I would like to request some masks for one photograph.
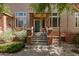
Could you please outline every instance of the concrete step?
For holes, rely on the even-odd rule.
[[[32,43],[44,44],[48,43],[46,42],[48,41],[32,41]]]
[[[47,40],[47,38],[32,38],[32,40]]]
[[[47,42],[47,40],[32,40],[32,42]]]
[[[47,45],[47,42],[32,42],[33,45]]]
[[[49,45],[25,45],[25,47],[39,47],[37,46],[44,47],[49,47]]]
[[[47,38],[47,36],[40,36],[36,37],[38,36],[34,36],[31,38]]]
[[[32,39],[32,44],[35,45],[47,45],[47,37],[46,33],[40,32],[36,33],[34,33]]]
[[[32,38],[32,40],[41,40],[41,38]]]

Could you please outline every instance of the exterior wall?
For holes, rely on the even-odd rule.
[[[75,27],[76,23],[75,25],[76,21],[75,16],[76,15],[72,14],[70,15],[69,16],[69,25],[68,29],[69,27],[69,32],[75,33],[79,33],[79,27]]]
[[[67,32],[67,12],[65,11],[61,14],[60,19],[60,24],[61,32]],[[50,27],[52,28],[54,32],[58,32],[59,31],[59,27]],[[56,12],[58,11],[55,9],[53,11],[53,8],[51,13]]]
[[[75,27],[75,21],[76,21],[74,13],[70,13],[70,12],[65,10],[61,15],[60,18],[60,22],[61,32],[65,32],[74,33],[79,33],[79,28],[77,27]],[[52,27],[54,32],[55,30],[56,32],[59,31],[59,27]],[[51,11],[56,12],[56,9],[55,11],[53,10]],[[68,21],[67,19],[68,16]]]
[[[29,23],[29,9],[28,5],[30,4],[24,3],[8,3],[7,5],[9,6],[12,11],[12,13],[14,16],[16,12],[26,12],[26,19],[27,17],[26,22],[27,23],[26,26],[27,27]],[[15,24],[16,24],[16,23],[15,22]]]
[[[61,26],[61,32],[67,32],[68,31],[68,32],[72,32],[72,33],[79,33],[79,28],[77,28],[75,27],[75,17],[74,14],[71,14],[68,12],[68,14],[67,14],[67,11],[65,11],[62,14],[60,18],[60,20],[61,22],[60,22],[61,23],[60,26]],[[29,27],[29,23],[31,22],[29,21],[32,18],[29,16],[29,13],[33,13],[34,11],[28,5],[30,4],[25,4],[25,3],[9,3],[9,4],[7,4],[10,8],[11,9],[13,14],[15,14],[15,12],[26,12],[27,14],[26,16],[27,16],[27,19],[26,20],[27,20],[27,24],[26,27]],[[59,27],[58,28],[57,27],[52,27],[53,28],[53,31],[56,31],[57,32],[59,31]],[[54,11],[52,7],[52,12],[57,12],[56,8]],[[67,16],[68,16],[68,21],[67,21]],[[67,22],[69,22],[67,23]],[[49,21],[48,22],[49,22]],[[32,25],[32,24],[31,24]]]

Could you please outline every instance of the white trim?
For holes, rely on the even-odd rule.
[[[54,17],[51,17],[50,21],[51,19],[51,27],[55,27],[53,25],[53,19]],[[57,19],[57,24],[56,28],[59,27],[59,17],[56,17]]]
[[[49,17],[50,21],[52,18],[52,21],[50,23],[51,26],[49,27],[58,28],[59,28],[59,24],[58,26],[59,22],[59,17],[60,17],[57,12],[54,12],[51,14],[56,13],[58,14],[54,16],[55,15],[50,15]],[[52,22],[54,17],[58,18],[57,19],[57,26],[55,27],[53,26],[53,22]]]

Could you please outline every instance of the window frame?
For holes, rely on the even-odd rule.
[[[16,26],[15,24],[16,27],[20,27],[19,22],[18,24],[17,18],[24,18],[22,21],[23,23],[21,27],[24,27],[25,25],[25,23],[24,23],[26,20],[26,15],[21,16],[17,15],[16,16],[17,13],[21,13],[25,14],[23,13],[28,14],[25,12],[15,12],[15,16],[16,17],[15,22]],[[25,20],[24,21],[24,19],[25,19]]]
[[[50,14],[50,27],[57,28],[59,27],[59,23],[60,17],[58,13],[57,12],[53,12],[51,16]],[[57,27],[53,26],[53,19],[54,17],[57,18],[57,26],[55,26]],[[53,15],[53,13],[57,13],[57,15]]]

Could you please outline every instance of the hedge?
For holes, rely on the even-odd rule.
[[[9,53],[11,53],[16,52],[20,50],[24,47],[24,43],[20,42],[9,42],[11,43],[0,44],[0,52]]]

